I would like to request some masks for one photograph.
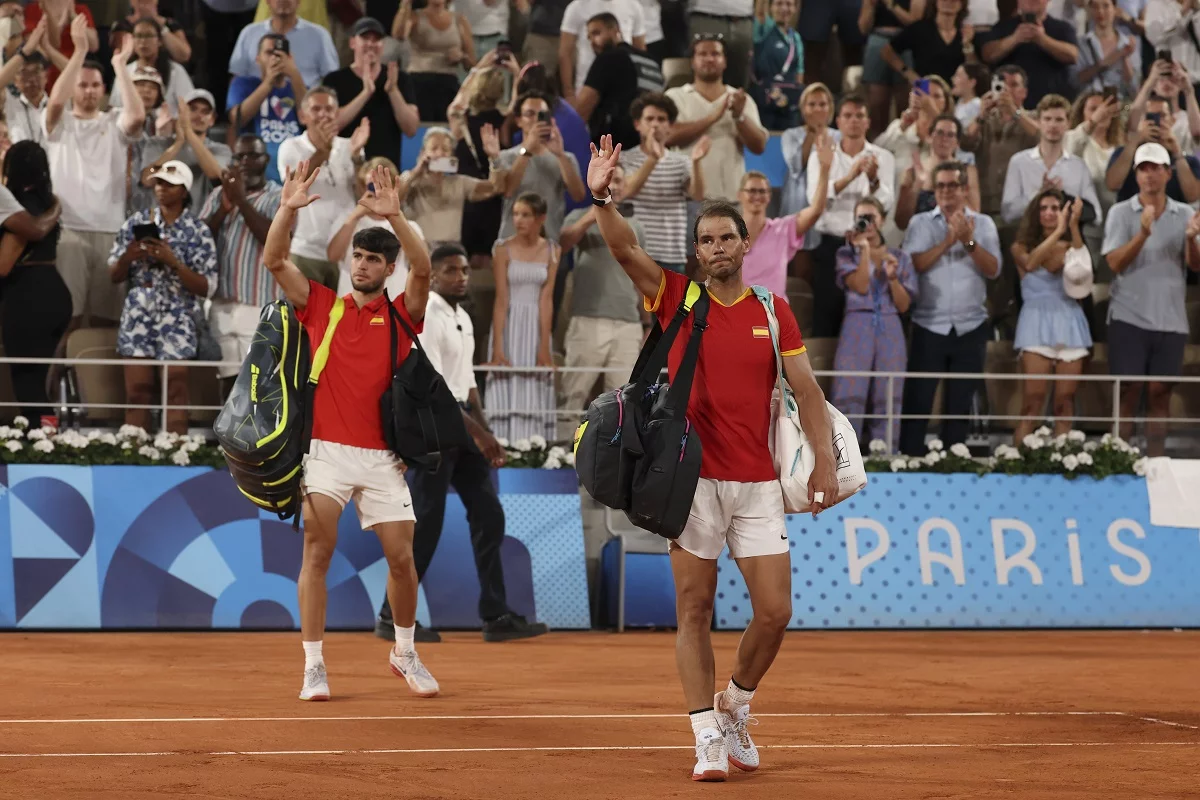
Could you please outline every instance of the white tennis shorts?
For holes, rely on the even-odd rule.
[[[303,490],[305,494],[318,493],[334,498],[343,509],[350,500],[354,500],[362,529],[367,530],[380,523],[399,521],[415,521],[412,499],[397,458],[390,451],[361,448],[314,439],[304,460]]]
[[[1073,362],[1085,358],[1089,355],[1089,350],[1085,348],[1051,347],[1044,346],[1032,346],[1023,348],[1021,352],[1030,352],[1045,358],[1052,360],[1066,362]]]
[[[676,544],[693,555],[706,560],[717,560],[727,544],[733,558],[739,558],[783,554],[789,551],[782,492],[778,481],[748,483],[700,478],[687,524]]]

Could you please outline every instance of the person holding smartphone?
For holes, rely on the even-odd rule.
[[[1073,24],[1047,15],[1048,0],[1018,0],[1016,15],[1000,22],[991,31],[987,40],[981,47],[982,60],[992,66],[1009,65],[1020,66],[1028,77],[1028,94],[1024,107],[1031,110],[1048,94],[1071,96],[1075,93],[1072,83],[1073,70],[1079,59],[1079,49]]]
[[[299,109],[306,95],[306,84],[290,52],[287,39],[280,34],[267,34],[260,39],[256,60],[261,77],[236,76],[231,80],[226,101],[230,122],[235,131],[254,134],[264,142],[269,158],[266,179],[279,183],[281,179],[276,157],[281,143],[301,134]]]
[[[1163,60],[1163,56],[1181,65],[1193,76],[1200,76],[1200,45],[1197,41],[1195,27],[1198,18],[1197,13],[1200,7],[1195,0],[1148,0],[1144,13],[1143,22],[1146,38],[1155,49],[1157,60]]]

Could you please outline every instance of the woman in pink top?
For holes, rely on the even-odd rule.
[[[749,231],[750,247],[744,258],[742,280],[747,285],[759,285],[786,299],[786,283],[788,266],[795,254],[803,247],[805,234],[825,211],[829,173],[834,153],[832,137],[826,132],[817,144],[820,173],[817,179],[818,188],[812,205],[795,214],[778,218],[767,218],[766,211],[770,200],[771,190],[768,178],[761,172],[751,171],[744,174],[739,192],[740,209]]]

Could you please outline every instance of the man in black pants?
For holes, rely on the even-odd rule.
[[[470,316],[459,304],[466,299],[469,269],[466,251],[460,244],[448,243],[437,246],[432,253],[431,290],[420,340],[435,368],[443,375],[452,393],[461,404],[466,425],[476,446],[447,453],[437,473],[416,467],[407,470],[416,519],[413,552],[418,579],[422,580],[433,558],[442,531],[447,492],[453,486],[467,510],[471,538],[481,589],[479,605],[484,641],[501,641],[539,636],[549,629],[544,623],[532,623],[508,609],[500,551],[504,536],[505,514],[492,481],[490,467],[503,465],[506,454],[487,426],[473,371],[474,335]],[[389,641],[394,635],[391,609],[385,596],[375,633]],[[417,625],[414,639],[419,642],[441,641],[437,632]]]

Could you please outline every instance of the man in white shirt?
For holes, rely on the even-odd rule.
[[[421,346],[462,407],[464,420],[476,447],[446,452],[436,473],[415,465],[407,473],[416,521],[413,543],[413,557],[418,580],[422,580],[433,558],[442,531],[448,490],[453,486],[466,510],[480,586],[479,610],[485,642],[528,638],[546,633],[549,628],[543,623],[530,622],[508,608],[501,557],[505,526],[504,512],[491,477],[491,469],[504,464],[506,453],[488,427],[471,363],[475,345],[471,317],[460,305],[467,297],[469,266],[465,248],[454,242],[437,246],[431,254],[431,280],[423,331],[418,335]],[[377,635],[390,641],[394,636],[392,612],[385,596],[376,629]],[[415,641],[440,641],[436,631],[417,627]]]
[[[721,38],[727,63],[724,72],[723,82],[737,89],[746,89],[749,85],[749,71],[753,48],[753,19],[755,4],[752,0],[692,0],[689,5],[688,24],[692,36],[708,35]]]
[[[1156,50],[1169,49],[1173,61],[1182,65],[1192,77],[1200,75],[1200,51],[1197,47],[1200,18],[1200,4],[1195,0],[1149,0],[1145,8],[1143,23],[1146,37]]]
[[[572,0],[565,10],[562,20],[559,44],[559,69],[563,98],[573,104],[577,93],[582,87],[595,56],[587,34],[587,22],[600,13],[610,13],[617,18],[620,30],[633,47],[645,51],[646,27],[644,10],[639,0]]]
[[[117,81],[128,101],[123,108],[99,111],[105,91],[101,64],[87,60],[87,20],[82,14],[74,18],[70,32],[76,49],[53,87],[44,113],[43,124],[53,184],[63,206],[62,231],[58,249],[58,268],[71,294],[73,306],[73,326],[78,327],[85,316],[115,324],[120,318],[123,302],[123,287],[113,283],[109,276],[108,258],[117,234],[125,220],[126,175],[129,144],[140,137],[146,112],[125,65],[132,51],[133,39],[128,36],[112,60]]]
[[[736,202],[745,171],[744,150],[760,155],[765,151],[768,135],[760,120],[757,107],[744,90],[724,83],[723,78],[728,64],[723,39],[707,34],[698,34],[691,47],[693,82],[667,90],[666,95],[676,104],[678,115],[666,140],[666,145],[680,151],[692,147],[703,135],[711,138],[711,149],[700,165],[704,173],[705,198]],[[693,218],[697,209],[692,209]]]
[[[466,18],[471,30],[475,48],[475,58],[479,59],[495,48],[497,44],[508,37],[510,10],[509,2],[502,0],[459,0],[454,8]]]
[[[307,277],[337,292],[340,269],[327,256],[328,243],[336,230],[335,225],[356,205],[355,186],[357,169],[362,162],[362,152],[370,133],[369,120],[364,118],[350,138],[337,137],[338,97],[330,87],[318,86],[306,93],[299,112],[300,121],[308,128],[305,132],[282,143],[277,154],[280,174],[296,169],[302,161],[308,161],[310,170],[321,169],[310,190],[320,198],[299,211],[291,248],[291,259]]]
[[[813,252],[812,289],[814,297],[821,298],[814,306],[812,337],[835,337],[839,335],[845,304],[844,292],[836,286],[836,256],[855,224],[854,211],[861,199],[874,196],[890,214],[895,202],[895,163],[892,153],[865,141],[870,122],[865,99],[857,95],[849,95],[841,101],[835,122],[842,138],[834,151],[834,159],[830,169],[826,209],[814,226],[821,236],[819,245]],[[820,174],[818,149],[814,147],[807,166],[809,176]],[[816,183],[810,180],[807,189],[809,205],[815,203]]]
[[[47,82],[47,63],[39,48],[44,38],[45,24],[40,22],[26,39],[22,46],[0,67],[0,90],[4,96],[4,118],[8,122],[10,139],[13,143],[31,139],[45,147],[46,143],[42,128],[42,116],[48,101],[46,90]],[[15,84],[19,92],[15,93],[7,90],[10,84]]]

